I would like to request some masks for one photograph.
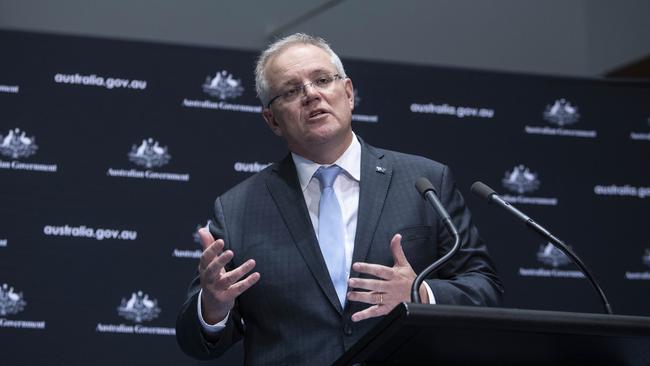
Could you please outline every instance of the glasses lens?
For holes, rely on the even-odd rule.
[[[329,87],[334,79],[334,77],[332,76],[326,75],[315,79],[312,83],[312,86],[314,86],[320,89],[325,89]]]
[[[339,76],[337,75],[321,75],[310,82],[301,86],[295,87],[285,91],[280,95],[285,102],[291,102],[297,100],[300,96],[304,95],[305,89],[308,87],[313,87],[320,90],[326,90],[332,85],[334,80]]]

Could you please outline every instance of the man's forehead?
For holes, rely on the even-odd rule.
[[[281,51],[269,60],[266,66],[266,70],[270,79],[274,79],[274,81],[283,83],[290,82],[290,78],[298,78],[302,76],[314,76],[326,72],[332,72],[335,68],[332,62],[331,56],[324,50],[316,46],[308,44],[292,45]]]

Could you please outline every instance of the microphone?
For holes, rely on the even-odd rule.
[[[419,289],[424,279],[448,261],[458,250],[460,246],[460,238],[458,232],[446,210],[437,197],[436,192],[432,184],[428,179],[421,177],[415,182],[415,187],[425,200],[429,202],[440,217],[449,233],[454,237],[454,243],[450,251],[426,268],[419,274],[416,277],[412,285],[411,292],[411,300],[415,303],[421,303],[421,299],[419,293]]]
[[[607,314],[613,314],[612,308],[603,291],[596,281],[594,277],[586,266],[574,252],[562,241],[522,212],[503,199],[492,189],[484,183],[477,181],[471,185],[471,192],[481,198],[488,201],[490,204],[494,203],[502,207],[524,222],[527,226],[544,239],[548,241],[565,254],[574,262],[585,275],[598,293],[602,301]]]
[[[488,203],[495,203],[504,208],[526,223],[529,227],[545,239],[552,237],[554,242],[558,241],[560,240],[556,238],[549,232],[529,217],[506,201],[501,198],[493,189],[478,180],[477,182],[473,183],[471,187],[471,192],[481,198],[488,201]]]

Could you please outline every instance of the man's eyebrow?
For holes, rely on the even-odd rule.
[[[312,77],[319,76],[323,74],[327,74],[331,73],[331,71],[326,69],[316,69],[309,73],[310,77]]]
[[[324,74],[328,74],[333,72],[324,68],[318,68],[308,73],[310,79]],[[280,87],[301,85],[303,83],[300,81],[296,79],[298,78],[291,78],[280,83]]]
[[[299,82],[296,78],[291,78],[280,83],[280,87],[284,87],[288,86],[290,87],[295,86],[300,84],[300,80]]]

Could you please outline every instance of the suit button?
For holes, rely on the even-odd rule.
[[[352,335],[353,331],[351,324],[347,323],[344,326],[344,334],[350,336],[348,335]]]

